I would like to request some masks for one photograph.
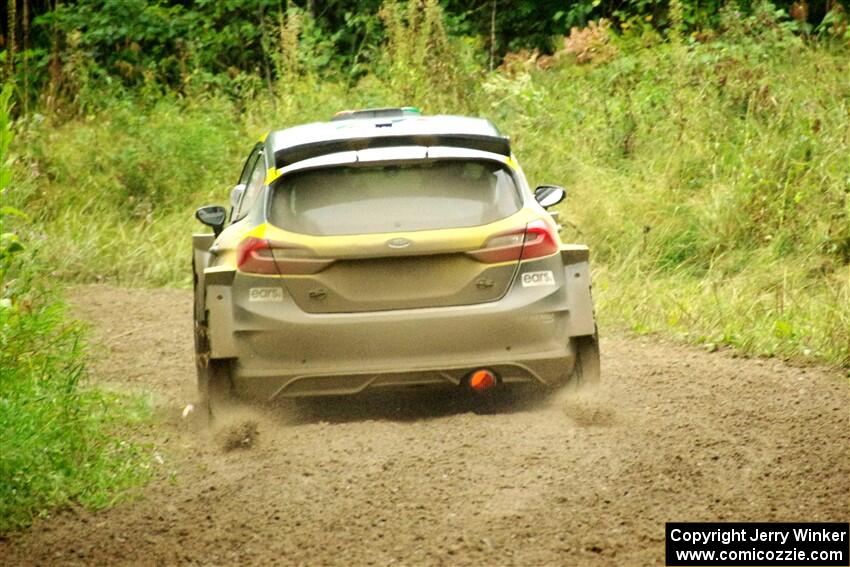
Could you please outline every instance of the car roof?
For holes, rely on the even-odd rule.
[[[266,138],[266,146],[275,157],[275,167],[284,167],[298,161],[336,152],[373,148],[411,145],[432,146],[451,146],[482,150],[510,156],[509,139],[501,134],[494,124],[486,119],[462,116],[445,115],[427,116],[401,112],[388,116],[375,116],[373,111],[359,111],[336,117],[333,121],[310,123],[272,132]]]

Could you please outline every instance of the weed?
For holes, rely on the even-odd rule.
[[[56,289],[52,285],[37,242],[31,237],[26,225],[27,215],[5,204],[0,210],[1,237],[0,242],[0,432],[0,532],[27,525],[35,517],[56,506],[76,502],[93,507],[107,506],[149,475],[142,449],[135,443],[120,440],[112,433],[125,430],[141,417],[128,404],[129,400],[100,392],[84,384],[86,352],[82,327],[69,317]],[[5,203],[16,178],[10,172],[6,159],[11,138],[8,107],[10,90],[7,86],[0,95],[0,193]]]
[[[471,113],[491,118],[507,133],[531,181],[564,183],[572,195],[561,208],[565,240],[587,242],[593,248],[601,322],[649,332],[665,331],[689,340],[733,345],[749,353],[812,358],[850,365],[848,296],[850,247],[850,136],[848,132],[850,56],[839,42],[805,42],[791,23],[764,6],[742,16],[731,6],[722,13],[720,28],[699,42],[675,29],[676,41],[663,42],[658,34],[616,36],[602,24],[573,36],[576,56],[592,48],[607,52],[586,66],[567,56],[541,66],[534,52],[515,57],[503,72],[487,73],[458,38],[446,34],[437,2],[386,3],[381,13],[387,39],[384,52],[352,87],[350,73],[319,78],[308,66],[294,66],[288,83],[276,85],[274,97],[261,88],[237,101],[204,91],[186,97],[162,96],[142,107],[107,97],[104,110],[62,123],[49,119],[23,127],[17,166],[25,171],[12,203],[28,210],[46,239],[42,252],[58,274],[76,281],[110,280],[132,285],[189,285],[187,235],[196,228],[191,210],[208,202],[223,202],[252,140],[267,130],[325,118],[343,108],[412,104],[430,112]],[[291,22],[285,45],[299,45],[301,62],[309,60],[303,53],[307,16],[299,33]],[[672,15],[688,20],[688,10]]]

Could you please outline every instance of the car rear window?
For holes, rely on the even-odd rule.
[[[314,235],[338,235],[415,231],[478,226],[504,218],[518,211],[522,203],[513,175],[503,166],[495,162],[464,160],[443,160],[364,166],[340,166],[294,173],[284,177],[275,185],[270,212],[270,223],[289,231]]]

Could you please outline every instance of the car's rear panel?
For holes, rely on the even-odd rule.
[[[231,285],[210,289],[221,300],[214,300],[210,312],[210,328],[219,330],[212,338],[214,356],[239,359],[233,372],[236,388],[242,394],[267,399],[277,396],[343,394],[383,385],[457,384],[470,370],[483,366],[497,370],[503,380],[554,384],[569,377],[575,357],[569,337],[594,333],[592,317],[587,318],[589,275],[585,261],[564,268],[559,254],[522,264],[517,277],[505,296],[497,301],[473,305],[355,313],[311,314],[301,309],[278,279],[237,273]],[[536,275],[551,273],[546,285],[534,285]]]
[[[338,260],[320,273],[313,275],[283,277],[285,288],[300,308],[309,313],[339,313],[463,305],[493,301],[504,295],[516,271],[516,263],[501,264],[494,266],[483,266],[463,253]]]

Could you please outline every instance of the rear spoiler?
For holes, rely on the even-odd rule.
[[[325,140],[296,145],[277,150],[274,155],[276,168],[282,168],[300,161],[333,153],[378,148],[405,146],[447,146],[484,151],[507,156],[511,154],[509,137],[468,134],[404,134],[400,135],[376,136]]]

